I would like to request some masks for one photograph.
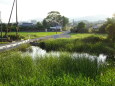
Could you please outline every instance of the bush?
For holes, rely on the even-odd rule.
[[[113,40],[111,41],[115,42],[115,25],[109,24],[108,25],[106,28],[108,35],[108,39]]]
[[[106,23],[102,25],[99,29],[98,33],[107,33],[105,27],[106,29],[107,24]]]
[[[17,35],[8,35],[9,41],[18,40],[24,39],[24,37],[19,35],[15,36]]]
[[[89,42],[93,43],[97,42],[101,42],[105,39],[99,37],[93,36],[89,36],[91,37],[88,37],[82,40],[85,42]]]
[[[19,51],[26,52],[28,47],[30,47],[30,44],[22,44],[18,46],[15,50]]]
[[[65,51],[74,52],[87,53],[99,55],[99,54],[103,54],[107,55],[107,56],[112,58],[115,59],[114,57],[115,53],[114,43],[112,43],[106,39],[98,37],[94,37],[96,36],[93,37],[89,37],[82,39],[77,40],[79,39],[63,39],[49,40],[43,41],[39,43],[39,46],[42,48],[47,50],[48,51],[53,51],[51,50],[56,51]]]
[[[75,32],[80,33],[88,33],[88,29],[77,29],[77,31]]]

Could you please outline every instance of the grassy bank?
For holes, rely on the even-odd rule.
[[[73,38],[69,39],[56,39],[55,41],[55,39],[43,41],[39,43],[39,46],[42,48],[47,50],[48,51],[65,51],[74,52],[87,53],[99,55],[100,54],[104,54],[114,59],[115,53],[115,43],[112,42],[104,38],[96,36],[89,36],[91,37],[87,37],[78,39],[71,39]]]
[[[87,58],[85,58],[85,56],[81,58],[73,58],[67,53],[62,53],[59,57],[45,56],[45,58],[39,57],[33,59],[29,56],[23,56],[22,57],[21,52],[14,51],[10,51],[10,52],[0,54],[0,86],[114,86],[115,82],[115,68],[111,66],[112,67],[106,66],[108,65],[102,64],[98,65],[96,59],[92,61]]]
[[[55,35],[57,33],[55,32],[19,32],[20,35],[24,37],[26,38],[24,39],[28,39],[30,36],[30,40],[31,39],[42,37],[46,36]],[[61,34],[63,32],[58,32],[58,34]]]
[[[101,34],[89,33],[71,33],[70,36],[71,34],[71,38],[79,39],[83,39],[89,37],[95,36],[96,37],[107,38],[107,34]]]
[[[7,53],[15,51],[24,52],[26,52],[29,47],[31,51],[30,45],[31,46],[30,44],[22,44],[18,46],[17,46],[14,48],[7,49],[3,50],[0,51],[0,56],[3,54],[9,55]]]
[[[18,35],[19,35],[17,39],[16,34],[15,32],[10,32],[9,34],[8,32],[9,38],[8,39],[12,41],[15,40],[19,39],[17,40],[25,39],[32,39],[46,36],[54,35],[57,33],[55,32],[19,32]],[[57,34],[61,34],[63,32],[58,32]],[[2,43],[4,42],[0,42],[0,44]],[[5,34],[4,32],[3,35]]]

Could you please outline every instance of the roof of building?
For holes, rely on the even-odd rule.
[[[21,23],[20,26],[33,26],[33,23]]]
[[[50,27],[50,29],[62,29],[62,26],[56,26],[54,27]]]

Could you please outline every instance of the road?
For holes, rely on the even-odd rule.
[[[69,36],[70,31],[66,31],[61,34],[49,36],[42,37],[38,38],[25,40],[19,41],[12,43],[4,44],[0,44],[0,51],[3,51],[8,49],[15,48],[20,45],[26,43],[28,43],[41,40],[43,39],[47,39],[54,38],[52,39],[63,38],[70,38],[70,34]]]

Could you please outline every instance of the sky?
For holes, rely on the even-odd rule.
[[[103,16],[101,15],[112,16],[114,12],[115,14],[115,0],[18,0],[18,20],[21,21],[26,21],[36,19],[42,19],[46,17],[48,13],[48,12],[53,11],[58,11],[63,15],[69,18],[75,18],[89,16],[94,16],[99,15]],[[11,9],[13,2],[13,0],[0,0],[0,9],[2,17],[2,21],[4,22],[8,22],[8,21],[10,14]],[[12,17],[11,22],[14,22],[15,20],[15,10],[14,8]]]

